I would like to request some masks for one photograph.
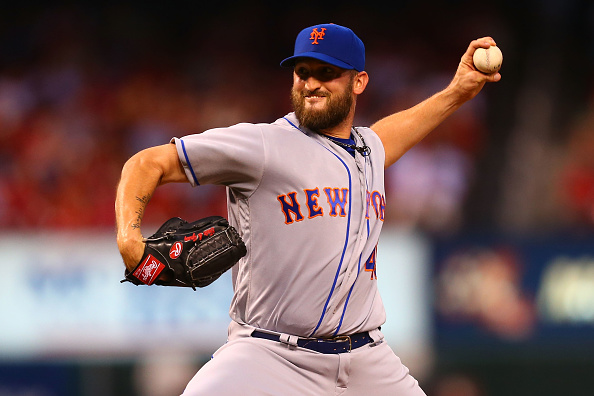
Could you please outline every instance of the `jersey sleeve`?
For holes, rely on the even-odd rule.
[[[262,178],[265,162],[265,154],[264,141],[261,128],[253,124],[239,124],[231,127],[211,129],[202,133],[172,139],[176,146],[179,157],[189,181],[193,186],[204,184],[212,184],[228,186],[245,195],[250,195],[255,189]]]

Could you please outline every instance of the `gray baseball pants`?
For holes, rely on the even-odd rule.
[[[229,330],[228,342],[216,351],[212,359],[203,366],[188,384],[182,396],[214,395],[221,396],[261,396],[265,395],[278,396],[320,396],[327,395],[356,396],[426,396],[408,370],[383,339],[383,335],[378,329],[369,333],[374,342],[346,353],[336,354],[324,354],[278,342],[250,337],[253,327],[238,324],[232,321]]]

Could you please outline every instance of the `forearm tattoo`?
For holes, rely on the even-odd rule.
[[[136,197],[136,200],[141,204],[135,212],[137,216],[135,220],[132,225],[132,228],[135,229],[140,228],[141,221],[145,210],[146,206],[150,200],[151,196],[150,195],[146,195],[142,197]]]

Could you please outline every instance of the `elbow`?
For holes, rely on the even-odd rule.
[[[153,155],[151,155],[150,149],[145,149],[135,154],[126,161],[122,169],[122,178],[125,175],[133,175],[137,177],[148,178],[155,180],[158,180],[159,185],[164,173],[163,169]]]
[[[157,146],[140,151],[130,158],[124,165],[123,172],[130,172],[138,176],[155,181],[155,185],[160,185],[175,182],[183,182],[187,181],[185,173],[178,158],[176,149],[174,145],[169,144],[161,146]]]

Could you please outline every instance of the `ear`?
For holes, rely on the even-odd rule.
[[[353,93],[354,93],[358,95],[362,93],[365,89],[369,81],[369,77],[367,73],[368,72],[362,71],[357,74],[354,78],[353,89]]]

